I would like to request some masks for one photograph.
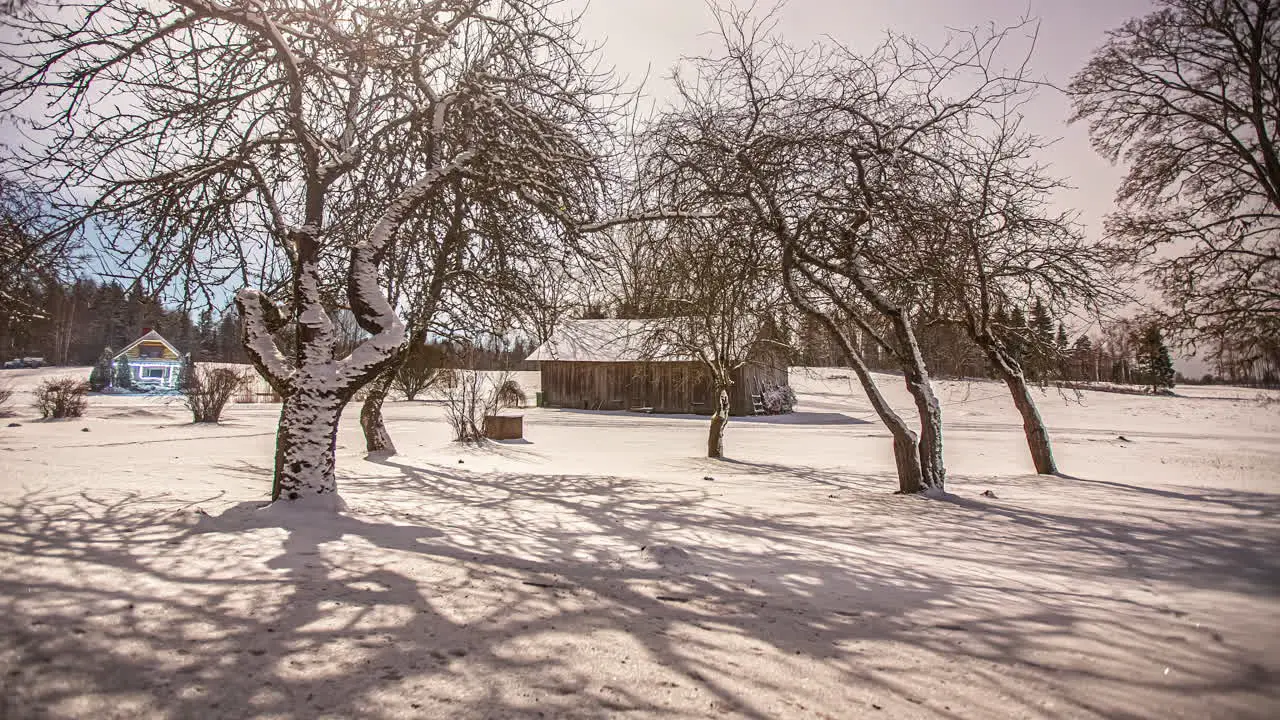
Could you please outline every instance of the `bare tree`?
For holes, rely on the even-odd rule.
[[[1155,12],[1129,21],[1109,33],[1108,40],[1073,79],[1074,120],[1088,122],[1094,147],[1109,159],[1126,161],[1129,170],[1117,193],[1118,210],[1108,218],[1107,229],[1118,248],[1145,265],[1145,275],[1163,293],[1174,324],[1182,329],[1184,339],[1205,341],[1208,346],[1260,347],[1280,335],[1280,3],[1270,0],[1159,0]]]
[[[1010,327],[1002,309],[1030,305],[1033,299],[1045,298],[1049,307],[1094,316],[1104,307],[1123,300],[1122,285],[1107,266],[1108,252],[1087,239],[1071,213],[1052,210],[1053,193],[1064,186],[1034,160],[1047,142],[1021,130],[1019,118],[1010,110],[973,118],[942,146],[933,191],[921,197],[937,202],[932,208],[917,203],[913,235],[926,241],[923,252],[899,253],[899,261],[914,274],[929,280],[937,302],[932,312],[959,324],[985,355],[991,367],[1007,385],[1023,423],[1024,431],[1037,473],[1057,473],[1049,435],[1028,384],[1024,360],[1013,348],[1026,328]]]
[[[736,236],[749,230],[724,221],[698,221],[673,221],[645,227],[637,234],[654,236],[652,267],[644,268],[642,263],[631,263],[631,269],[656,277],[648,287],[647,308],[657,316],[652,329],[653,341],[661,352],[698,360],[707,376],[712,412],[708,433],[707,456],[715,459],[724,457],[724,436],[730,417],[733,375],[749,363],[787,354],[778,339],[774,319],[781,309],[783,297],[775,270],[777,260],[769,255],[769,248],[742,242]]]
[[[41,286],[64,281],[74,266],[74,247],[69,238],[50,232],[47,204],[31,189],[0,175],[0,323],[17,324],[46,316],[46,310],[40,306]]]
[[[788,294],[808,317],[821,323],[837,339],[878,413],[894,435],[901,491],[943,490],[945,482],[941,414],[913,326],[927,297],[920,283],[895,260],[900,253],[923,251],[912,231],[917,221],[915,206],[929,203],[932,179],[942,161],[942,144],[974,115],[1002,105],[1020,92],[1022,69],[1009,76],[991,70],[1010,31],[960,33],[938,51],[905,38],[892,37],[867,56],[842,47],[796,50],[771,35],[771,18],[753,19],[747,11],[717,11],[724,48],[718,56],[692,61],[694,79],[676,78],[683,106],[659,119],[650,133],[656,158],[647,175],[664,186],[668,205],[686,211],[701,209],[731,215],[752,228],[744,242],[771,244]],[[868,344],[889,356],[902,371],[920,419],[919,432],[910,430],[884,399],[860,353]],[[839,324],[847,320],[864,336],[859,344]]]
[[[186,276],[203,285],[285,276],[277,294],[246,288],[237,295],[247,351],[257,369],[284,399],[278,438],[272,499],[291,499],[335,493],[334,448],[339,413],[359,388],[396,363],[409,339],[405,324],[380,287],[379,270],[391,243],[417,208],[457,177],[500,179],[525,166],[572,170],[593,160],[574,131],[590,108],[597,76],[582,69],[592,55],[577,42],[575,20],[556,20],[555,0],[417,0],[410,2],[299,4],[282,0],[102,0],[60,13],[36,4],[3,22],[25,39],[6,45],[0,96],[6,110],[53,96],[42,130],[51,138],[24,166],[41,172],[49,187],[76,187],[92,199],[69,210],[68,232],[94,225],[108,250],[156,286],[166,287]],[[335,258],[345,282],[345,304],[369,337],[345,357],[334,354],[337,339],[324,297],[326,257]],[[370,205],[359,234],[346,234],[332,213],[353,196]],[[297,349],[286,358],[273,335],[291,327]],[[403,172],[388,182],[385,169],[398,162]]]
[[[244,372],[232,368],[196,366],[192,371],[190,382],[182,389],[185,403],[193,414],[193,423],[218,423],[223,410],[232,397],[250,381],[250,377]]]
[[[407,400],[412,401],[420,394],[444,380],[449,370],[444,364],[445,352],[441,346],[418,343],[409,348],[398,368],[392,384]]]

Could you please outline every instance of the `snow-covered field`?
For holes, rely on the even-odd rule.
[[[340,488],[351,509],[335,519],[286,509],[254,510],[267,498],[276,405],[232,405],[219,427],[194,426],[176,399],[95,396],[84,420],[40,423],[20,392],[16,416],[0,423],[0,718],[483,718],[724,717],[777,718],[1276,718],[1280,709],[1280,394],[1228,388],[1182,388],[1171,398],[1087,392],[1079,403],[1050,392],[1041,398],[1065,478],[1032,475],[1018,420],[1001,385],[941,382],[952,500],[896,497],[888,438],[845,370],[792,370],[801,412],[782,418],[734,420],[727,434],[728,462],[704,460],[706,418],[531,409],[524,412],[527,442],[468,448],[452,444],[438,404],[389,403],[390,428],[403,454],[387,459],[365,459],[354,407],[348,411],[339,439]],[[60,369],[0,373],[23,390]],[[897,382],[885,376],[900,407],[910,407]],[[520,376],[531,397],[538,376]]]

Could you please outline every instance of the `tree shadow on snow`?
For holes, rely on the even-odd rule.
[[[874,711],[927,716],[1137,717],[1176,714],[1210,697],[1231,717],[1265,717],[1278,699],[1268,671],[1205,621],[1203,631],[1151,593],[1115,591],[1114,583],[1142,581],[1275,597],[1280,566],[1261,538],[1272,531],[1243,510],[1274,511],[1274,496],[1235,496],[1232,513],[1205,519],[1189,498],[1148,496],[1100,483],[1038,478],[1001,484],[1005,501],[892,497],[889,478],[736,462],[738,471],[823,497],[837,485],[846,513],[744,506],[716,498],[709,489],[649,488],[640,480],[598,476],[486,473],[391,458],[374,459],[380,474],[341,479],[351,510],[335,516],[243,503],[211,518],[171,495],[96,495],[37,491],[0,505],[0,558],[11,568],[1,576],[0,715],[61,714],[190,717],[487,717],[740,716],[860,716]],[[1074,492],[1123,510],[1096,518],[1022,500],[1021,495]],[[1153,656],[1173,675],[1145,672]]]

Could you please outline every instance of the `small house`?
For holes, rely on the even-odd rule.
[[[112,358],[112,366],[118,368],[123,358],[127,358],[134,385],[141,387],[153,387],[157,389],[172,390],[177,387],[182,361],[181,353],[157,332],[150,328],[144,328],[142,336],[126,347]]]
[[[655,321],[606,319],[602,320],[567,320],[560,323],[550,337],[527,358],[539,363],[543,406],[601,410],[629,410],[663,413],[711,414],[715,405],[707,370],[700,361],[662,343],[660,332],[655,332]],[[785,359],[763,352],[733,372],[730,399],[731,415],[749,415],[761,412],[761,397],[771,390],[788,387],[788,373]]]

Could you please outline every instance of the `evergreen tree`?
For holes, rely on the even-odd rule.
[[[195,388],[196,379],[195,374],[195,366],[191,352],[183,354],[177,380],[177,388],[181,393],[186,393]]]
[[[1053,322],[1046,306],[1040,298],[1036,297],[1032,306],[1028,326],[1028,341],[1026,369],[1031,378],[1040,383],[1044,383],[1048,379],[1056,364]]]
[[[1138,340],[1137,367],[1146,382],[1154,394],[1166,389],[1171,390],[1175,384],[1175,373],[1171,356],[1158,326],[1151,324],[1143,330]]]
[[[113,380],[112,361],[112,349],[108,345],[102,352],[91,372],[89,382],[91,389],[96,392],[100,392],[110,386]]]
[[[1040,298],[1036,297],[1031,310],[1030,325],[1033,340],[1038,347],[1045,349],[1052,347],[1054,339],[1054,327],[1052,319],[1046,306]]]
[[[213,312],[211,307],[205,307],[201,312],[196,328],[197,342],[195,353],[201,360],[209,360],[217,351],[218,338],[213,319]]]
[[[1094,370],[1094,345],[1087,335],[1081,335],[1074,344],[1071,351],[1072,366],[1071,379],[1076,380],[1097,380]]]
[[[134,387],[129,360],[127,355],[122,355],[120,359],[116,364],[115,379],[114,385],[118,388],[130,390]]]
[[[1007,348],[1012,356],[1022,365],[1027,359],[1029,340],[1029,331],[1025,314],[1020,307],[1014,307],[1009,315],[1008,328],[1004,340]]]

